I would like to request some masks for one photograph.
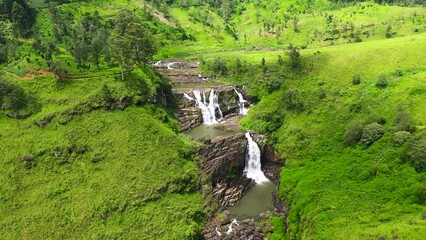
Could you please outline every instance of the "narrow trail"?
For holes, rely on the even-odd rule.
[[[13,76],[14,77],[20,80],[29,80],[42,75],[47,75],[55,77],[57,77],[54,73],[43,69],[36,69],[30,68],[27,64],[23,64],[23,66],[29,71],[24,76],[20,76],[13,72],[2,69],[2,71]]]

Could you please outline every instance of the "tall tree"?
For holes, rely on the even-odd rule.
[[[124,81],[124,73],[127,71],[131,71],[136,67],[148,63],[156,52],[156,48],[154,39],[151,33],[146,29],[144,27],[138,17],[131,12],[127,11],[122,11],[117,15],[116,22],[116,28],[112,35],[108,49],[109,51],[111,62],[119,65],[121,70],[121,77]]]

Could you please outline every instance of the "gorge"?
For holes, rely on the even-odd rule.
[[[283,214],[282,209],[278,209],[273,205],[279,200],[275,199],[277,186],[265,176],[262,170],[262,163],[267,161],[261,158],[267,156],[261,150],[249,131],[244,133],[238,123],[242,116],[247,115],[249,103],[242,87],[221,85],[205,87],[199,87],[200,84],[205,84],[206,80],[195,77],[201,75],[196,72],[196,64],[179,60],[171,62],[179,66],[178,73],[174,73],[170,63],[164,62],[153,64],[160,74],[166,74],[175,85],[174,93],[178,101],[178,112],[183,131],[194,139],[202,142],[199,152],[204,161],[200,167],[203,175],[207,176],[208,181],[204,182],[212,190],[208,192],[219,205],[217,210],[213,212],[204,230],[204,238],[209,239],[232,234],[239,236],[244,233],[243,229],[252,229],[251,223],[261,220],[260,215],[271,214],[275,211],[279,214]],[[262,239],[263,233],[253,230],[253,239]],[[194,80],[189,84],[183,79],[190,74],[194,76]],[[278,171],[270,171],[269,177],[279,179]],[[224,220],[218,222],[218,216],[226,215]],[[255,139],[264,139],[257,135]],[[270,145],[263,148],[270,149]]]

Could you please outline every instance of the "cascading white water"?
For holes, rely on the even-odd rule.
[[[209,125],[215,124],[222,120],[223,116],[218,102],[218,98],[216,94],[213,89],[211,89],[208,104],[207,102],[207,98],[205,92],[201,94],[200,90],[193,90],[193,95],[194,93],[196,103],[198,108],[200,108],[202,112],[203,122],[204,124]],[[217,120],[216,116],[216,110],[217,110],[219,117]]]
[[[184,95],[184,97],[191,101],[195,101],[195,99],[190,96],[186,93],[182,94]]]
[[[245,175],[249,178],[255,180],[256,184],[267,182],[269,181],[264,174],[261,169],[261,153],[259,148],[257,144],[251,137],[249,132],[248,131],[245,135],[248,141],[248,144],[246,158],[246,165],[244,171]]]
[[[213,89],[211,89],[209,96],[209,108],[214,110],[213,111],[213,112],[215,116],[216,108],[219,116],[219,119],[218,117],[217,121],[221,121],[223,118],[223,114],[220,108],[220,106],[218,101],[218,97]]]
[[[241,93],[236,90],[238,89],[234,88],[234,90],[237,94],[239,98],[239,102],[238,104],[240,108],[239,113],[243,115],[247,115],[247,113],[248,109],[245,106],[245,105],[247,102],[243,97]]]
[[[239,224],[236,219],[232,219],[234,220],[228,225],[228,230],[224,233],[227,235],[228,235],[232,232],[233,228],[233,225],[235,225],[239,226]],[[216,226],[215,231],[218,236],[222,236],[223,233],[220,232]]]

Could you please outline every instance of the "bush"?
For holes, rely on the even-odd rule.
[[[416,170],[416,171],[421,172],[426,169],[426,133],[425,130],[422,134],[418,135],[410,141],[404,152],[402,157],[403,161],[410,163]]]
[[[375,85],[377,86],[375,87],[382,88],[386,88],[388,85],[388,83],[386,75],[382,75],[384,74],[380,75]]]
[[[323,99],[326,98],[326,91],[324,89],[320,89],[318,95],[319,99]]]
[[[393,138],[394,145],[398,147],[403,145],[411,136],[411,133],[406,131],[397,131],[399,132],[395,132]]]
[[[344,145],[348,146],[352,145],[356,145],[359,141],[360,140],[362,135],[362,131],[364,127],[362,122],[360,121],[354,121],[350,123],[349,124],[346,129],[344,136]]]
[[[362,135],[360,141],[360,143],[363,148],[367,148],[371,145],[376,141],[380,139],[384,134],[384,130],[383,126],[377,123],[373,123],[364,127],[364,128],[362,131]]]
[[[304,109],[304,105],[300,98],[297,90],[288,90],[287,92],[283,94],[283,98],[285,106],[286,106],[287,110],[298,111],[303,111]]]
[[[407,112],[403,110],[399,110],[395,119],[394,122],[395,131],[406,131],[412,133],[414,133],[416,129],[415,125],[414,124],[411,115]]]
[[[0,107],[4,110],[16,111],[21,109],[27,106],[28,102],[28,99],[23,89],[19,86],[2,79],[0,79]]]
[[[298,68],[300,65],[301,61],[300,57],[299,48],[291,44],[290,44],[287,49],[287,51],[286,53],[289,57],[291,61],[291,65],[293,69]]]
[[[209,67],[209,69],[213,72],[218,75],[225,76],[227,75],[228,71],[227,65],[226,64],[224,60],[220,58],[215,58],[211,63]]]
[[[353,85],[359,85],[361,80],[359,75],[354,75],[352,79],[352,81]]]
[[[417,203],[422,205],[426,205],[426,186],[421,186],[417,188],[415,194]],[[422,218],[425,219],[426,219],[426,215],[424,211],[423,214]]]

